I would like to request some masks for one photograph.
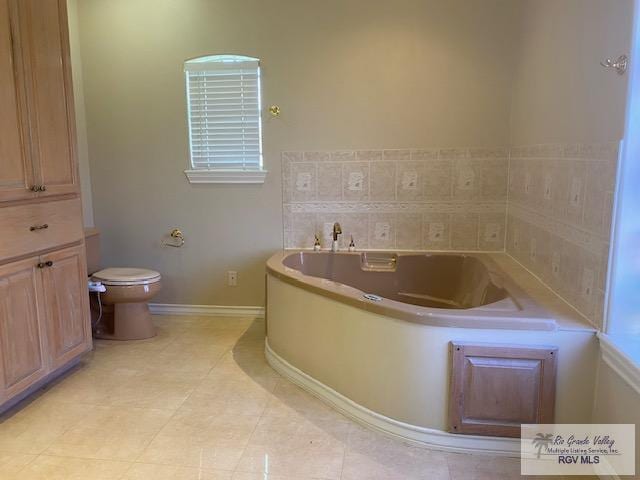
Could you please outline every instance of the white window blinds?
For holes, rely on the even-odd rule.
[[[258,59],[232,56],[210,56],[188,61],[185,65],[190,143],[192,169],[215,170],[223,169],[232,170],[260,170],[262,166],[260,98],[260,72]]]

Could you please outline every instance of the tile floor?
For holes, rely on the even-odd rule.
[[[519,478],[519,461],[513,459],[445,453],[404,444],[358,426],[280,376],[268,366],[264,358],[264,325],[263,320],[192,317],[155,317],[160,333],[155,339],[129,343],[96,341],[94,351],[66,376],[0,418],[0,480],[213,480],[396,479],[493,480]]]

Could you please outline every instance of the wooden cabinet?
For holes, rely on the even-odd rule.
[[[47,369],[43,318],[41,308],[39,270],[37,266],[38,261],[37,257],[0,267],[0,402],[15,396],[46,375]]]
[[[24,140],[23,134],[27,129],[23,123],[26,119],[21,101],[24,97],[18,90],[17,74],[19,65],[14,61],[14,44],[8,0],[0,0],[0,146],[0,201],[15,199],[29,198],[35,195],[30,189],[33,184],[33,170],[28,151],[28,146]]]
[[[79,191],[78,173],[75,158],[75,131],[66,8],[66,2],[62,0],[0,0],[0,105],[3,113],[0,125],[0,201],[75,193]]]
[[[91,347],[91,331],[86,280],[87,275],[77,168],[66,7],[66,0],[0,0],[0,231],[4,232],[0,245],[0,412],[69,366]]]
[[[91,345],[91,328],[87,320],[89,313],[86,279],[87,270],[85,260],[84,247],[73,247],[42,256],[40,263],[46,265],[42,269],[42,291],[44,295],[44,307],[45,321],[48,339],[48,355],[51,368],[56,369],[89,349]]]
[[[86,268],[84,246],[78,245],[52,252],[47,254],[0,266],[0,404],[26,390],[50,373],[55,371],[91,349],[91,334],[86,278]]]

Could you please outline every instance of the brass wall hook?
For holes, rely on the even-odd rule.
[[[280,115],[281,111],[280,107],[276,105],[271,105],[268,110],[271,115],[271,116],[276,117]]]
[[[183,246],[185,242],[184,236],[180,229],[174,228],[168,235],[175,241],[172,243],[164,241],[163,243],[164,246],[179,248]]]

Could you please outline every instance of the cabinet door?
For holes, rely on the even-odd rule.
[[[0,266],[0,402],[12,397],[30,386],[46,374],[45,347],[44,328],[40,321],[39,294],[39,272],[36,266],[38,260],[35,258]]]
[[[22,115],[25,106],[21,100],[25,98],[18,91],[21,65],[18,44],[13,35],[8,0],[0,0],[0,148],[0,201],[28,198],[35,195],[30,189],[33,183],[33,172],[26,145],[23,141],[22,131],[26,131],[26,126],[21,123],[27,119]]]
[[[56,369],[91,348],[91,332],[89,315],[87,277],[85,254],[83,245],[65,249],[48,254],[41,257],[41,262],[46,265],[42,270],[42,276],[47,336],[49,340],[49,355],[52,369]]]
[[[31,141],[31,149],[35,174],[35,184],[46,186],[46,191],[39,195],[55,195],[79,192],[78,177],[75,155],[75,131],[66,6],[66,0],[12,0],[18,21],[25,74],[26,97],[29,108],[29,129]]]

